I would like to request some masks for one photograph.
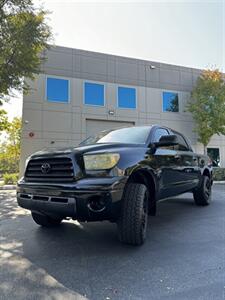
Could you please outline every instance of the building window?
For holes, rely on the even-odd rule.
[[[104,106],[104,85],[95,83],[85,82],[84,87],[84,102],[86,105],[103,106]]]
[[[177,93],[169,92],[163,92],[163,112],[179,112],[179,104],[178,95]]]
[[[57,78],[49,77],[47,77],[46,88],[46,95],[47,101],[54,102],[59,102],[68,103],[69,101],[69,80]]]
[[[212,161],[213,166],[216,167],[220,167],[220,153],[219,148],[207,148],[207,153],[210,158]]]
[[[120,108],[124,108],[135,109],[136,107],[136,89],[134,88],[122,87],[118,87],[118,107]]]

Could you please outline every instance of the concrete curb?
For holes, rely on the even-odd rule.
[[[225,184],[225,181],[213,181],[213,184],[220,184],[221,185]]]
[[[0,190],[16,190],[16,185],[2,185],[4,186],[0,186]]]

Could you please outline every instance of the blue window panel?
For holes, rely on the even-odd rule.
[[[47,100],[51,102],[59,102],[68,103],[69,101],[69,80],[54,78],[48,77],[47,80]]]
[[[169,92],[163,92],[163,112],[179,112],[179,104],[178,95],[177,93]]]
[[[84,87],[85,89],[85,94],[84,103],[87,105],[104,106],[104,85],[94,83],[86,82],[85,83]]]
[[[136,90],[135,88],[119,87],[118,88],[118,107],[121,108],[126,108],[135,109],[136,107]]]

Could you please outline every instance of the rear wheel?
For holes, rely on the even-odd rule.
[[[139,245],[143,244],[146,238],[147,227],[148,219],[148,190],[144,184],[134,183],[128,183],[123,196],[122,203],[122,208],[121,215],[118,221],[118,226],[119,240],[124,243],[134,245]]]
[[[199,206],[204,206],[209,205],[211,201],[212,187],[211,181],[209,177],[204,175],[202,178],[201,184],[200,185],[193,193],[195,204]]]
[[[36,223],[41,226],[46,227],[51,227],[59,225],[61,223],[62,219],[60,218],[55,219],[45,215],[33,212],[32,213],[32,217],[35,223]]]

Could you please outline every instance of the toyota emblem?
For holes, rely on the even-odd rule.
[[[41,169],[42,173],[46,174],[50,172],[51,168],[51,165],[48,163],[44,163],[43,165],[42,163]]]

